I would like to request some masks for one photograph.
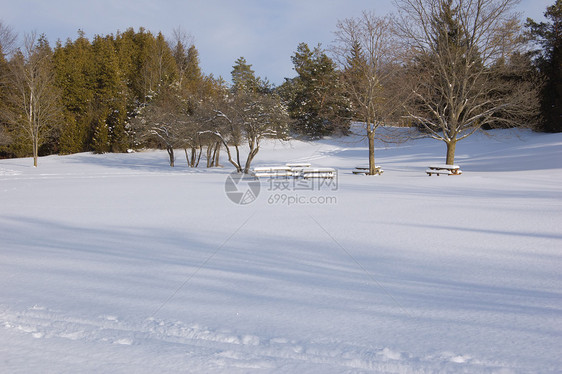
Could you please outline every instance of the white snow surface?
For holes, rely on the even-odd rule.
[[[463,170],[462,176],[426,176],[425,168],[444,161],[445,145],[427,138],[400,144],[377,143],[376,157],[385,172],[382,176],[352,175],[353,168],[367,164],[367,142],[351,137],[314,141],[266,142],[255,161],[255,166],[284,165],[288,162],[310,162],[313,166],[338,168],[337,185],[305,191],[293,180],[274,182],[262,180],[260,194],[252,204],[236,205],[225,195],[225,181],[233,168],[223,159],[224,169],[188,169],[179,151],[175,169],[168,166],[166,152],[154,151],[126,154],[53,156],[40,158],[36,169],[30,159],[0,160],[0,373],[557,373],[562,362],[562,134],[540,134],[527,131],[495,130],[490,137],[478,133],[458,144],[456,162]]]

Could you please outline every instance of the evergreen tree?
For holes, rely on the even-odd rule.
[[[70,39],[63,43],[58,42],[55,51],[51,51],[45,38],[38,40],[34,53],[45,50],[42,55],[48,56],[48,73],[53,72],[53,87],[48,89],[62,104],[62,116],[56,120],[61,124],[56,130],[41,134],[42,150],[48,152],[72,153],[90,150],[101,152],[121,152],[129,149],[133,133],[129,126],[130,119],[163,90],[173,89],[191,113],[207,97],[213,94],[217,86],[215,79],[204,76],[200,69],[198,52],[194,45],[187,43],[179,44],[172,49],[161,33],[155,35],[142,28],[136,32],[131,28],[124,32],[106,36],[98,35],[90,42],[80,30],[75,41]],[[32,151],[22,126],[7,126],[7,121],[16,122],[17,104],[13,92],[6,98],[6,83],[0,79],[0,112],[6,120],[0,121],[0,153],[6,156],[24,156]],[[12,42],[11,38],[4,38],[1,33],[0,44],[0,77],[6,68],[14,79],[14,68],[20,67],[18,74],[23,77],[27,56],[21,53],[6,62],[3,41]],[[25,89],[22,77],[19,82],[21,89]],[[12,78],[10,92],[15,90]],[[48,128],[54,128],[50,118]],[[34,149],[38,151],[38,146],[34,143]]]
[[[188,70],[190,67],[190,62],[187,49],[182,40],[177,40],[172,50],[172,54],[175,61],[178,72],[178,86],[180,90],[183,88],[185,79],[188,74]],[[197,61],[197,68],[198,66],[198,59]]]
[[[351,111],[350,102],[345,95],[335,64],[319,46],[311,51],[306,43],[300,43],[295,54],[292,58],[297,77],[284,83],[285,87],[280,90],[288,104],[290,117],[295,121],[293,129],[297,133],[315,137],[319,137],[332,134],[337,131],[345,132],[348,130],[351,117]]]
[[[129,98],[128,101],[131,107],[138,106],[147,102],[155,91],[153,89],[156,84],[156,82],[149,66],[151,57],[155,42],[153,34],[141,27],[136,33],[133,28],[129,28],[123,33],[116,34],[115,43],[120,69],[122,73],[122,77],[127,89]]]
[[[3,40],[0,40],[0,113],[4,113],[7,109],[6,107],[7,95],[6,88],[7,78],[9,70],[7,61],[5,58],[4,48],[3,44]],[[9,134],[9,129],[2,115],[0,115],[0,158],[9,155],[9,151],[8,146],[11,142],[11,138]],[[0,22],[0,33],[3,31],[4,27]]]
[[[346,65],[343,73],[346,81],[346,85],[352,89],[363,86],[366,74],[365,73],[368,69],[368,62],[362,49],[360,41],[352,40],[349,54],[345,56],[346,60]],[[350,98],[352,105],[352,115],[355,120],[364,121],[364,116],[358,109],[362,107],[361,98],[357,95],[351,94]]]
[[[93,142],[92,146],[95,153],[101,154],[109,152],[110,148],[109,129],[107,125],[103,119],[102,120],[103,116],[100,116],[97,120],[97,122],[94,129]]]
[[[92,112],[92,104],[94,95],[93,70],[93,56],[92,47],[82,31],[79,31],[79,37],[73,42],[69,39],[64,47],[59,42],[54,53],[54,61],[56,76],[56,84],[61,91],[64,110],[64,122],[62,126],[59,141],[59,151],[64,154],[76,153],[87,150],[89,141],[88,136]]]
[[[141,45],[138,44],[138,37],[133,28],[129,28],[123,33],[118,33],[115,38],[115,44],[119,68],[121,72],[121,77],[127,98],[127,105],[129,113],[133,111],[145,100],[145,92],[142,90],[140,82],[141,68],[144,64],[139,62],[140,58]]]
[[[187,55],[187,64],[185,72],[186,77],[188,81],[197,81],[202,79],[202,73],[199,64],[199,53],[195,46],[191,45],[188,50]]]
[[[66,111],[63,115],[63,123],[60,130],[60,134],[58,140],[58,150],[60,154],[70,154],[82,152],[88,149],[86,144],[87,138],[87,127],[84,127],[82,124],[78,123],[76,118],[71,114]]]
[[[110,147],[111,152],[125,152],[130,148],[131,142],[131,137],[127,121],[128,117],[127,106],[127,98],[124,94],[120,94],[113,100],[112,111],[108,116],[106,121],[110,126]]]
[[[105,131],[105,126],[107,126],[110,146],[110,150],[117,152],[121,152],[126,151],[129,147],[129,142],[128,137],[125,132],[125,122],[127,118],[127,108],[126,87],[119,67],[119,63],[115,48],[113,36],[102,37],[98,36],[93,41],[95,71],[94,69],[94,86],[95,90],[94,101],[93,130],[98,133]],[[94,138],[94,146],[99,147],[99,141]],[[99,148],[95,150],[100,151]]]
[[[151,81],[151,90],[158,92],[163,87],[167,87],[177,79],[177,67],[171,50],[162,33],[158,33],[152,44],[152,48],[144,71],[150,76]]]
[[[177,70],[177,84],[181,92],[183,90],[190,94],[196,94],[200,87],[204,79],[204,77],[200,67],[199,53],[194,45],[186,46],[187,40],[186,36],[182,37],[183,33],[177,32],[180,34],[175,36],[178,38],[172,50],[172,54],[174,59]]]
[[[236,60],[231,73],[233,85],[232,88],[234,92],[240,91],[251,92],[257,92],[267,90],[267,83],[263,82],[259,77],[256,77],[254,70],[251,69],[252,65],[247,63],[246,59],[243,57],[241,57]]]
[[[527,19],[527,26],[533,39],[541,45],[542,50],[538,52],[537,65],[545,80],[541,93],[542,130],[548,132],[562,132],[562,0],[556,0],[555,4],[548,7],[544,15],[548,22],[537,23],[531,19]]]

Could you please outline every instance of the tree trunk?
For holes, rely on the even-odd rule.
[[[248,155],[246,163],[244,168],[244,172],[245,174],[249,174],[250,173],[251,163],[259,151],[259,145],[257,148],[251,149]]]
[[[214,167],[220,167],[220,162],[219,164],[220,156],[220,152],[221,144],[220,142],[216,142],[215,144],[214,163]]]
[[[209,168],[213,166],[213,164],[212,164],[214,160],[212,157],[213,146],[210,144],[208,144],[206,150],[206,154],[207,168]]]
[[[194,166],[197,167],[199,166],[200,161],[202,154],[202,145],[199,145],[197,149],[197,158]]]
[[[237,160],[238,168],[239,172],[242,172],[242,170],[240,158],[240,151],[238,145],[233,146],[235,147]]]
[[[174,164],[175,160],[173,147],[169,146],[166,147],[169,157],[169,162],[171,167],[174,167]]]
[[[368,134],[369,162],[369,175],[376,175],[375,158],[375,152],[374,154],[375,147],[374,145],[375,131],[371,129],[368,129],[367,136]]]
[[[193,147],[192,147],[190,151],[190,153],[188,153],[188,149],[184,147],[184,151],[185,153],[188,166],[192,168],[195,166],[195,151]]]
[[[37,167],[38,165],[38,144],[36,139],[33,139],[33,151],[34,167]]]
[[[197,148],[193,146],[191,148],[191,161],[190,166],[192,167],[196,167],[197,161]]]
[[[29,114],[28,120],[29,124],[29,128],[31,136],[33,157],[34,163],[34,167],[38,167],[38,134],[36,121],[35,112],[35,104],[33,90],[32,88],[30,95],[29,110]]]
[[[228,160],[236,169],[236,170],[238,173],[242,173],[243,171],[240,165],[240,163],[236,163],[232,158],[232,154],[228,145],[224,139],[221,140],[227,152]],[[236,148],[238,155],[238,161],[239,159],[239,152],[237,146]]]
[[[452,140],[446,143],[447,145],[447,149],[446,164],[449,165],[454,165],[454,163],[456,144],[457,140],[455,139]]]

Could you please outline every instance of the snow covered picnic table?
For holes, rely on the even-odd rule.
[[[356,167],[355,170],[352,171],[353,174],[357,174],[368,175],[369,173],[369,167]],[[376,165],[375,168],[375,174],[378,175],[382,174],[384,171],[381,166]]]
[[[438,177],[440,174],[451,175],[458,175],[462,174],[462,170],[461,172],[459,165],[454,165],[440,164],[442,165],[437,165],[429,166],[429,167],[426,171],[426,173],[430,176],[435,173]]]
[[[312,178],[329,178],[327,179],[335,178],[337,171],[333,168],[311,168],[309,163],[289,163],[284,166],[276,166],[258,167],[254,168],[254,175],[257,177],[267,177],[271,178],[280,177],[293,177],[297,178],[301,177],[305,179]]]
[[[304,179],[313,178],[334,178],[336,175],[336,169],[332,168],[305,168],[307,169],[303,170],[302,176]]]
[[[311,167],[311,163],[287,163],[286,166],[290,168],[292,173],[294,177],[298,177],[301,176],[305,169],[307,169]]]
[[[254,168],[254,175],[257,177],[293,177],[293,172],[289,166],[269,166],[267,167],[258,167]]]

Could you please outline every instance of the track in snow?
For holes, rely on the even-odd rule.
[[[96,319],[91,319],[66,315],[62,312],[36,305],[21,312],[8,309],[0,310],[0,328],[37,339],[49,339],[53,341],[67,340],[79,342],[136,347],[167,346],[184,351],[187,368],[190,362],[203,362],[209,371],[218,372],[231,372],[235,368],[243,370],[258,369],[269,371],[285,371],[313,369],[325,372],[366,372],[401,373],[454,372],[458,369],[464,372],[498,372],[507,373],[512,372],[504,366],[497,363],[483,362],[465,355],[445,352],[425,357],[416,357],[404,352],[397,352],[385,347],[366,347],[347,342],[340,342],[329,339],[314,341],[296,341],[281,337],[265,338],[250,334],[237,334],[230,331],[216,331],[194,323],[185,323],[181,321],[168,321],[152,318],[136,321],[123,320],[118,316],[109,314],[101,315]]]

